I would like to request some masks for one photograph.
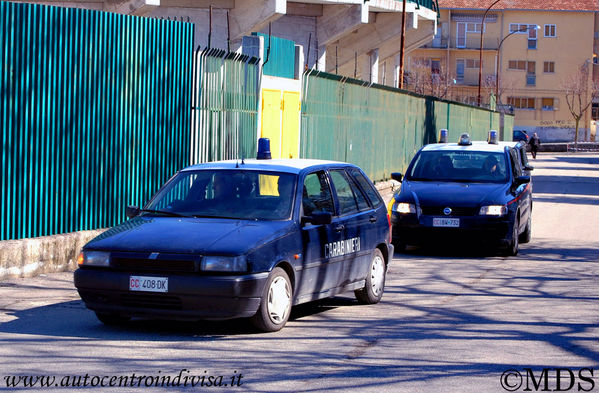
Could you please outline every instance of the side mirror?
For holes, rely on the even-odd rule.
[[[140,212],[140,208],[136,206],[132,206],[130,205],[126,207],[125,212],[126,216],[130,219],[137,216]]]
[[[332,214],[329,212],[315,212],[310,216],[305,216],[301,218],[301,222],[302,224],[311,223],[314,225],[327,225],[331,223],[332,221]]]
[[[401,182],[402,182],[403,176],[401,173],[397,172],[393,172],[392,174],[391,172],[391,178],[396,181]]]
[[[515,179],[515,184],[518,185],[529,183],[530,183],[532,177],[524,175],[522,176],[520,176]]]

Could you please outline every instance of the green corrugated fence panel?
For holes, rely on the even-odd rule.
[[[264,39],[264,51],[263,55],[264,63],[263,71],[264,75],[267,75],[292,79],[294,78],[295,70],[295,42],[270,35],[270,39],[268,35],[260,33],[251,33],[254,35],[262,36]],[[267,54],[269,46],[270,41],[270,53],[268,53],[268,62],[267,59]]]
[[[425,144],[436,142],[440,128],[449,128],[450,140],[457,140],[461,132],[469,132],[473,139],[486,140],[489,129],[499,129],[499,113],[431,97],[421,96],[390,88],[321,72],[310,71],[304,74],[302,92],[301,135],[300,157],[346,161],[359,165],[374,180],[388,179],[393,171],[405,171],[414,154]]]
[[[190,84],[193,28],[191,24],[93,11],[20,3],[0,2],[0,121],[2,125],[0,167],[0,240],[41,236],[111,226],[123,220],[126,204],[144,204],[164,181],[190,161]]]
[[[198,49],[194,56],[194,89],[192,101],[191,152],[191,164],[217,160],[254,157],[256,150],[259,88],[260,74],[259,59],[235,53],[229,53],[216,49],[209,49],[202,51]]]

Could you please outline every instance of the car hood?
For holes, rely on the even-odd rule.
[[[433,206],[448,205],[466,207],[478,206],[486,204],[493,204],[504,200],[506,194],[509,190],[508,186],[504,184],[490,183],[467,183],[445,182],[433,182],[403,181],[399,200],[409,202],[416,203],[421,206]]]
[[[295,225],[292,221],[261,221],[226,219],[200,218],[155,217],[144,216],[136,217],[105,232],[88,243],[84,248],[105,251],[157,252],[170,253],[238,255],[243,254],[258,246],[278,237],[287,232]]]

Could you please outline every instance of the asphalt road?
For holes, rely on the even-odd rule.
[[[534,173],[533,240],[515,258],[491,257],[483,250],[470,252],[468,238],[452,250],[410,249],[404,254],[396,254],[388,276],[385,296],[380,304],[372,306],[357,305],[352,294],[295,308],[287,327],[278,333],[257,334],[241,321],[189,323],[136,320],[124,328],[103,327],[82,304],[72,284],[71,272],[0,282],[0,390],[37,391],[70,391],[74,388],[7,388],[13,376],[55,376],[52,385],[64,383],[97,384],[124,383],[135,387],[98,387],[84,391],[110,392],[185,391],[259,391],[284,392],[341,391],[370,392],[504,392],[503,386],[516,391],[533,391],[599,391],[599,155],[580,154],[539,155]],[[192,376],[204,376],[204,383],[222,381],[227,387],[190,386]],[[153,387],[167,376],[180,387]]]

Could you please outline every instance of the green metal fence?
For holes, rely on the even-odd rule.
[[[339,160],[354,163],[362,167],[373,180],[388,179],[392,171],[405,171],[410,160],[420,147],[437,139],[439,129],[448,128],[451,139],[456,140],[461,132],[467,132],[475,139],[486,139],[489,129],[499,129],[499,113],[479,108],[409,93],[399,90],[321,72],[304,73],[302,97],[300,157]]]
[[[0,240],[33,237],[109,226],[123,220],[126,204],[141,204],[178,169],[188,164],[190,155],[190,87],[193,25],[185,23],[91,11],[20,3],[0,2],[0,119],[2,152],[0,158]]]
[[[263,59],[264,59],[263,74],[273,76],[293,79],[295,74],[295,42],[270,35],[259,33],[253,33],[253,35],[262,36],[264,40]]]
[[[217,49],[199,50],[195,52],[194,79],[194,90],[192,114],[191,164],[217,160],[254,157],[256,150],[260,74],[259,59],[235,53],[229,53]]]

